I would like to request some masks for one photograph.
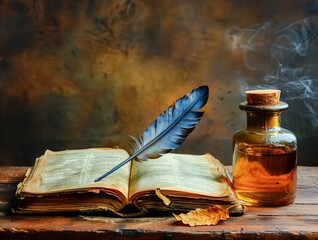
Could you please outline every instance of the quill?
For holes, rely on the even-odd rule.
[[[157,158],[166,153],[178,147],[193,130],[195,126],[200,120],[204,113],[205,112],[199,111],[207,102],[209,94],[209,90],[207,86],[200,86],[199,88],[195,89],[189,94],[189,93],[179,99],[161,114],[147,129],[143,134],[142,139],[132,138],[134,141],[134,153],[127,159],[100,177],[94,180],[95,182],[99,181],[135,158],[138,161],[143,161],[148,159]]]

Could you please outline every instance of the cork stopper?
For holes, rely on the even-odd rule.
[[[268,89],[264,90],[256,90],[246,91],[246,96],[248,105],[261,106],[274,106],[279,105],[280,94],[281,92],[280,90],[272,89]]]

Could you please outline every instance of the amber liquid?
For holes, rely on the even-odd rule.
[[[297,177],[296,164],[296,153],[295,149],[284,146],[282,147],[276,146],[260,145],[246,144],[240,143],[235,145],[233,160],[233,182],[235,191],[239,199],[248,205],[261,206],[269,206],[286,205],[292,203],[296,196]]]

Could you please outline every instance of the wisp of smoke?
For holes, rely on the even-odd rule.
[[[268,22],[260,26],[249,28],[234,27],[228,30],[225,36],[228,41],[230,49],[235,53],[241,53],[246,65],[250,70],[264,72],[264,84],[244,87],[243,86],[242,91],[253,88],[276,88],[282,90],[282,100],[287,101],[302,100],[307,110],[305,114],[313,126],[318,127],[318,66],[317,62],[318,44],[318,17],[312,17],[300,20],[284,27]]]

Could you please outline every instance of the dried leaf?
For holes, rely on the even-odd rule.
[[[165,205],[169,206],[171,202],[172,201],[163,194],[162,193],[158,187],[155,191],[156,195],[163,201]]]
[[[193,210],[185,214],[182,213],[178,215],[173,213],[173,214],[176,218],[178,221],[182,221],[184,224],[188,224],[191,226],[212,225],[216,225],[219,221],[220,220],[225,220],[229,218],[229,214],[228,209],[223,209],[221,206],[217,205],[212,206],[214,207],[209,207],[205,209],[199,209]]]

